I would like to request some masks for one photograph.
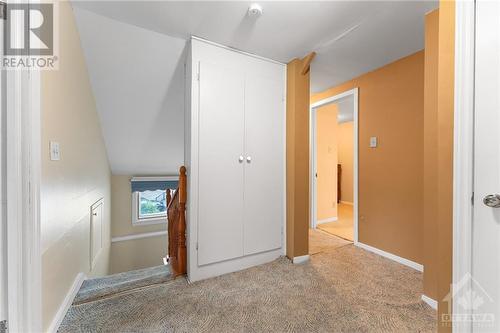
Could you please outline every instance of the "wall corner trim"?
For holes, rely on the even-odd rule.
[[[295,257],[292,259],[292,263],[295,264],[301,264],[306,262],[309,261],[310,257],[309,255],[305,255],[301,256]]]
[[[438,305],[437,301],[423,294],[422,293],[421,299],[432,308],[432,309],[437,310]]]
[[[57,332],[65,316],[78,292],[84,281],[88,277],[84,273],[80,272],[75,278],[73,283],[66,296],[60,306],[47,331],[48,332],[53,333]]]
[[[355,243],[355,245],[361,248],[379,255],[397,262],[404,265],[412,268],[418,271],[423,272],[424,268],[422,264],[417,263],[408,259],[406,259],[396,255],[379,249],[360,242]]]

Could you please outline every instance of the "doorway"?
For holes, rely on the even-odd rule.
[[[311,206],[310,229],[317,229],[344,239],[357,243],[358,239],[358,87],[314,103],[310,106],[310,132],[311,154],[310,162]]]

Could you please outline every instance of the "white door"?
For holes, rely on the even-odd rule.
[[[474,325],[474,331],[493,332],[500,332],[500,179],[500,3],[496,1],[476,1],[476,51],[475,104],[475,155],[474,198],[473,239],[473,254],[472,273],[474,280],[472,284],[473,297],[478,300],[472,311],[479,316],[485,315],[484,319],[494,314],[494,323],[485,322],[480,317],[476,317]]]
[[[199,102],[199,143],[198,234],[198,265],[204,265],[243,256],[243,218],[244,142],[244,77],[241,72],[205,62],[200,62]]]
[[[245,84],[245,172],[244,215],[244,254],[247,255],[274,249],[280,248],[282,243],[283,210],[284,172],[284,128],[284,95],[282,83],[263,77],[248,75]]]

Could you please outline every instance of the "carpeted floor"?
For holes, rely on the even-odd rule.
[[[306,264],[294,265],[286,258],[281,258],[271,263],[230,274],[190,284],[182,278],[91,302],[71,306],[58,332],[432,332],[436,330],[436,312],[420,300],[422,289],[422,273],[351,245],[346,245],[315,254]]]
[[[353,207],[354,206],[340,203],[338,206],[338,219],[337,221],[320,224],[316,227],[322,230],[333,235],[337,236],[350,241],[353,241],[354,237]]]

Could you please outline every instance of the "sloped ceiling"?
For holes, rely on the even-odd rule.
[[[184,117],[184,58],[185,40],[150,31],[139,27],[110,19],[85,10],[74,9],[77,22],[102,128],[111,169],[114,174],[139,175],[152,175],[175,174],[183,163]]]
[[[422,49],[424,45],[424,14],[437,7],[437,1],[291,1],[261,2],[264,12],[260,18],[254,19],[245,15],[250,2],[244,1],[223,2],[129,1],[85,1],[73,3],[101,120],[113,173],[132,174],[174,173],[183,160],[182,152],[183,76],[181,59],[186,40],[193,35],[286,63],[296,57],[302,57],[312,50],[318,53],[311,70],[311,91],[317,92],[346,81]]]

